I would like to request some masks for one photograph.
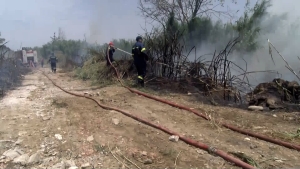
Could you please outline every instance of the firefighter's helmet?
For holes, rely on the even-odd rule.
[[[136,39],[136,41],[142,40],[142,37],[141,36],[137,36]]]

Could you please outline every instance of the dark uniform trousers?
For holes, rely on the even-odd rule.
[[[138,81],[143,87],[144,85],[144,78],[146,74],[146,67],[147,65],[146,60],[148,60],[148,56],[143,52],[146,50],[141,42],[138,42],[133,46],[132,51],[134,59],[134,64],[137,70],[138,74]]]

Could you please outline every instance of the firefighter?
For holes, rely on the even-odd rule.
[[[133,47],[132,50],[132,52],[134,60],[134,64],[137,70],[138,76],[138,82],[143,88],[144,86],[144,78],[146,74],[146,66],[147,66],[146,62],[148,61],[148,57],[146,53],[145,54],[146,50],[142,42],[143,40],[141,36],[137,36],[139,37],[136,37],[136,42]]]
[[[51,66],[51,68],[52,72],[56,73],[56,65],[57,59],[53,52],[52,52],[48,62],[50,62]]]
[[[115,51],[114,45],[113,42],[110,42],[107,49],[106,50],[106,54],[107,66],[109,66],[111,61],[112,64],[116,63],[115,62],[113,58],[113,55]],[[108,61],[108,57],[109,55],[109,59]],[[109,61],[110,59],[110,63]]]

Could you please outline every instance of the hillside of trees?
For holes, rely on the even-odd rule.
[[[240,63],[236,63],[232,60],[243,60],[243,58],[229,58],[232,52],[238,53],[235,57],[247,55],[248,56],[262,48],[262,44],[266,43],[266,39],[261,38],[262,34],[269,33],[277,29],[274,20],[278,23],[287,18],[285,14],[281,15],[272,15],[267,11],[272,4],[272,0],[258,0],[253,7],[248,3],[245,4],[245,12],[234,23],[229,19],[234,17],[234,12],[229,12],[219,11],[215,9],[216,3],[222,6],[225,1],[218,1],[212,4],[210,0],[163,1],[150,0],[139,0],[138,7],[145,20],[155,24],[151,30],[147,30],[142,34],[150,59],[148,63],[148,76],[162,77],[171,80],[179,80],[186,77],[191,78],[192,83],[199,83],[199,77],[205,77],[211,79],[209,83],[214,86],[219,86],[223,84],[236,84],[249,85],[249,80],[246,76],[247,72]],[[104,65],[100,63],[104,60],[106,44],[89,43],[84,39],[80,40],[68,39],[64,31],[59,28],[58,32],[58,36],[42,46],[34,47],[38,52],[40,57],[47,60],[53,50],[59,61],[58,66],[67,69],[72,70],[76,69],[76,73],[79,78],[96,80],[107,79],[108,69],[103,70]],[[128,76],[128,69],[132,70],[132,60],[130,56],[119,51],[117,51],[114,56],[117,60],[127,60],[126,64],[122,63],[123,68],[119,71],[123,71]],[[134,36],[133,39],[116,39],[112,40],[115,46],[123,50],[130,52],[131,48],[135,41]],[[206,61],[202,58],[204,52],[206,56]]]
[[[253,8],[250,8],[249,3],[246,4],[244,14],[235,23],[225,22],[221,20],[214,21],[209,15],[198,14],[196,11],[190,14],[189,9],[186,9],[185,13],[187,13],[184,19],[177,17],[179,9],[182,4],[164,4],[164,8],[158,6],[155,1],[141,1],[140,10],[147,19],[152,19],[161,23],[150,32],[145,32],[144,36],[146,45],[152,50],[160,50],[160,46],[166,46],[176,39],[181,45],[185,45],[185,50],[189,50],[194,46],[200,46],[207,43],[214,45],[215,49],[219,50],[225,47],[228,41],[232,40],[239,37],[239,42],[234,49],[243,52],[251,52],[257,50],[260,46],[260,42],[258,38],[260,31],[268,31],[268,29],[262,29],[259,24],[263,21],[274,19],[272,17],[267,11],[271,4],[270,0],[263,0],[257,2]],[[78,40],[66,39],[65,33],[59,28],[59,34],[54,42],[50,41],[40,47],[34,47],[42,57],[47,58],[52,51],[59,51],[64,55],[70,59],[74,59],[78,56],[83,57],[88,54],[90,48],[101,50],[108,44],[96,45],[98,44],[89,44],[84,40]],[[113,40],[115,46],[130,52],[132,46],[134,42],[134,38],[129,40],[123,39]],[[205,8],[205,6],[197,6],[198,3],[203,3],[202,0],[190,1],[193,2],[196,10],[201,11],[201,8]],[[150,12],[155,9],[160,10],[159,14],[151,14],[158,16],[156,19],[151,18]],[[145,4],[151,6],[146,8]],[[164,9],[170,12],[163,12]]]

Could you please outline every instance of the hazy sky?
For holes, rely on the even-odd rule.
[[[135,38],[139,33],[143,33],[141,26],[145,27],[145,21],[140,15],[137,7],[138,3],[137,0],[50,0],[0,0],[0,20],[1,24],[0,31],[2,37],[9,41],[8,46],[13,49],[18,49],[22,45],[27,47],[40,46],[49,41],[54,32],[57,32],[58,28],[61,27],[65,33],[68,39],[83,39],[85,33],[89,42],[95,42],[102,43],[107,42],[114,38]],[[273,4],[272,11],[281,12],[287,11],[292,13],[297,16],[300,13],[296,11],[295,7],[300,5],[300,0],[274,0]],[[227,0],[229,5],[232,10],[240,10],[239,15],[242,11],[246,0],[236,0],[239,2],[236,5],[232,4],[231,0]]]

